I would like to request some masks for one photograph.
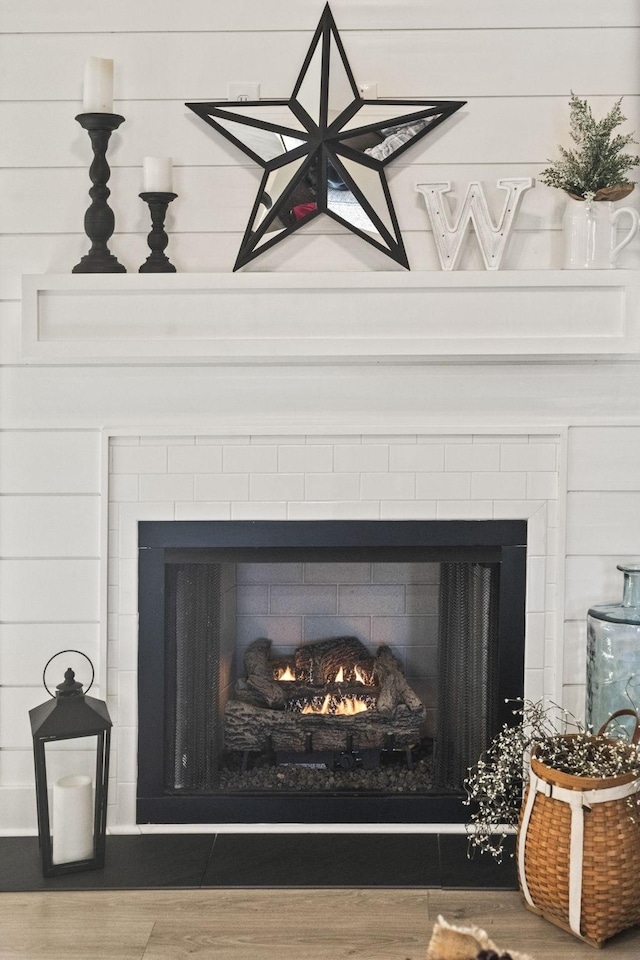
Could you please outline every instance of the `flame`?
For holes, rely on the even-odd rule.
[[[338,709],[336,712],[340,715],[354,715],[368,710],[367,704],[358,698],[346,698],[338,704]]]
[[[344,681],[344,671],[342,666],[340,666],[340,667],[334,681],[336,684],[345,682]]]
[[[277,670],[277,674],[276,679],[280,681],[295,681],[296,678],[289,664],[286,668]]]
[[[338,700],[334,700],[330,694],[327,693],[320,708],[310,704],[305,705],[301,712],[304,714],[316,714],[325,715],[329,714],[341,716],[351,716],[369,709],[366,703],[362,700],[358,698],[345,698]]]
[[[367,681],[357,665],[356,665],[354,669],[354,678],[355,682],[363,684],[367,684]]]

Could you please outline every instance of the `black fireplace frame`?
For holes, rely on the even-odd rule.
[[[364,823],[463,823],[470,816],[462,794],[443,793],[426,795],[341,793],[331,794],[172,794],[164,788],[165,660],[164,656],[166,564],[187,561],[203,551],[209,557],[241,562],[264,560],[264,548],[268,547],[271,560],[414,561],[468,561],[500,563],[499,612],[498,726],[515,720],[507,700],[524,696],[525,609],[527,520],[452,521],[142,521],[138,523],[139,558],[138,745],[137,822],[158,824],[215,823]]]

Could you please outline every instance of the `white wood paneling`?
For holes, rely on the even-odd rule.
[[[91,559],[1,559],[0,564],[0,622],[100,621],[99,561]]]
[[[300,232],[268,251],[242,269],[243,273],[259,273],[280,271],[349,273],[361,271],[405,273],[404,269],[364,241],[345,230],[342,234],[322,235]],[[80,232],[71,234],[0,237],[0,289],[6,297],[19,300],[23,274],[70,274],[72,268],[89,249],[89,240]],[[231,273],[242,238],[241,233],[172,233],[166,252],[180,273]],[[561,262],[561,234],[559,230],[516,230],[510,238],[503,263],[504,271],[521,267],[531,270],[559,269]],[[441,270],[432,235],[426,231],[404,231],[403,236],[412,272]],[[135,273],[150,253],[143,234],[116,234],[110,243],[110,248],[129,272]],[[482,258],[475,239],[470,239],[464,247],[459,270],[483,270]],[[621,258],[628,266],[640,266],[640,246],[623,251]]]
[[[618,492],[570,492],[567,499],[567,554],[572,555],[627,555],[640,552],[640,488],[632,491]]]
[[[99,636],[99,625],[95,623],[0,623],[0,660],[2,675],[2,684],[10,686],[30,686],[41,677],[45,665],[52,656],[64,649],[74,649],[83,651],[97,667],[100,661]]]
[[[564,614],[567,621],[577,621],[584,623],[588,608],[607,602],[616,602],[621,599],[623,579],[621,572],[617,570],[617,565],[627,562],[637,562],[638,553],[627,554],[617,551],[612,554],[607,554],[584,556],[569,556],[566,565],[566,598]]]
[[[574,491],[637,491],[640,481],[640,426],[576,427],[569,432],[569,464],[568,487]]]
[[[482,30],[481,39],[476,29],[441,30],[353,31],[343,41],[356,80],[377,80],[379,97],[425,97],[465,99],[469,96],[557,96],[574,89],[584,95],[636,91],[640,66],[630,72],[638,46],[639,27],[611,27],[606,30],[606,45],[601,31],[578,26],[559,30],[542,26],[533,30],[509,29]],[[271,34],[267,45],[262,32],[183,32],[178,35],[154,33],[152,43],[145,33],[95,34],[56,34],[54,43],[49,35],[6,34],[0,38],[0,61],[13,64],[4,82],[5,100],[74,100],[80,113],[84,62],[89,54],[112,58],[115,62],[114,113],[119,111],[120,101],[127,99],[159,99],[212,100],[226,98],[228,81],[242,79],[258,80],[263,99],[290,96],[311,40],[315,21],[310,30]],[[287,53],[273,57],[274,49]],[[31,69],[36,61],[41,69]]]
[[[0,557],[100,557],[100,531],[101,505],[98,497],[60,496],[0,496]]]
[[[2,812],[2,820],[0,826],[0,831],[6,835],[21,834],[35,834],[37,827],[37,813],[33,787],[9,787],[1,786],[0,791],[0,808]]]
[[[271,0],[267,3],[257,3],[253,0],[238,0],[234,3],[212,3],[208,0],[182,0],[178,9],[158,4],[156,0],[138,0],[134,5],[127,0],[110,0],[108,8],[94,7],[81,0],[58,0],[53,8],[39,0],[3,0],[3,23],[5,32],[107,32],[138,31],[179,32],[186,30],[244,31],[248,28],[265,31],[313,29],[325,2],[291,4],[289,0]],[[361,28],[364,22],[372,30],[466,28],[534,28],[541,25],[560,27],[636,26],[640,25],[640,14],[635,0],[618,0],[605,8],[600,0],[540,0],[535,4],[515,4],[510,0],[485,0],[482,4],[416,0],[331,0],[331,10],[341,32]]]
[[[433,429],[474,429],[499,434],[512,424],[518,433],[523,424],[554,426],[561,422],[582,423],[606,417],[616,421],[633,417],[640,422],[637,364],[508,362],[481,365],[474,362],[393,366],[263,366],[258,376],[255,366],[210,367],[204,364],[173,365],[169,376],[166,366],[75,366],[72,371],[66,366],[23,365],[7,368],[1,373],[7,398],[5,416],[18,428],[54,433],[61,422],[73,422],[85,429],[98,429],[107,422],[139,432],[168,433],[189,423],[207,435],[242,429],[254,433],[306,432],[307,428],[319,434],[423,432]],[[393,399],[393,405],[380,403],[381,391]]]
[[[7,786],[27,786],[32,790],[33,804],[35,808],[35,780],[33,750],[2,748],[0,752],[0,781]],[[52,750],[47,758],[47,773],[49,782],[54,783],[58,778],[67,774],[71,771],[75,773],[82,773],[93,778],[95,774],[95,751],[66,750],[55,753]],[[47,700],[45,691],[39,702]]]
[[[0,431],[0,490],[5,494],[71,494],[100,493],[100,438],[94,433],[72,430],[57,430],[52,432],[40,431],[29,432],[17,431]],[[42,394],[40,404],[45,400]]]
[[[41,684],[37,685],[41,677],[41,672],[33,677],[33,687],[0,687],[0,750],[26,750],[33,746],[29,720],[28,711],[48,699],[48,694]]]
[[[174,187],[178,197],[169,209],[166,223],[167,231],[243,233],[260,183],[260,169],[233,165],[214,167],[186,167],[175,170]],[[91,184],[86,172],[78,168],[5,172],[7,195],[0,199],[0,214],[7,230],[14,233],[76,232],[82,229],[84,213],[90,202],[88,192]],[[419,183],[451,181],[451,191],[446,197],[453,218],[471,178],[485,183],[488,203],[496,212],[504,206],[505,191],[496,187],[497,178],[535,176],[540,170],[531,165],[476,165],[457,169],[454,176],[447,166],[420,164],[390,168],[387,177],[401,229],[430,231],[429,219],[423,198],[415,186]],[[139,171],[134,168],[116,168],[108,184],[112,194],[108,201],[116,217],[116,232],[109,246],[115,250],[119,233],[138,232],[146,236],[151,226],[148,208],[139,197]],[[566,200],[559,191],[540,185],[524,193],[515,226],[517,230],[559,228]],[[346,234],[347,230],[327,216],[320,216],[299,231],[305,234]],[[629,205],[640,205],[633,196]]]
[[[419,161],[463,167],[471,164],[546,164],[548,158],[557,155],[556,144],[568,145],[568,94],[557,96],[523,97],[485,97],[470,95],[465,106],[420,143],[399,158],[396,165],[402,167]],[[110,167],[131,166],[137,170],[139,189],[142,183],[142,159],[144,155],[171,156],[179,166],[215,165],[255,166],[249,158],[196,117],[180,99],[164,100],[123,100],[118,107],[126,122],[110,138],[108,157]],[[0,164],[16,168],[38,168],[79,167],[86,170],[91,151],[88,135],[74,120],[75,106],[67,101],[0,102],[0,124],[13,135],[0,141]],[[640,128],[640,96],[626,95],[621,106],[628,121],[620,131],[632,132]],[[615,98],[611,96],[595,96],[588,99],[596,117],[602,117],[611,109]]]

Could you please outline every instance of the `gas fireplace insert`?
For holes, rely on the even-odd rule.
[[[501,725],[514,721],[512,700],[523,696],[526,553],[526,521],[165,521],[139,523],[139,671],[137,819],[141,823],[389,823],[462,822],[468,818],[464,788],[466,772]]]

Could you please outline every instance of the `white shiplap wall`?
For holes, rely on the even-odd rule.
[[[178,198],[169,210],[170,256],[180,271],[228,272],[233,264],[259,175],[245,157],[220,141],[183,106],[185,101],[224,98],[229,81],[258,80],[264,98],[289,95],[323,6],[320,2],[185,0],[179,4],[121,0],[99,5],[75,0],[3,0],[0,18],[0,282],[0,831],[32,830],[35,823],[25,711],[44,697],[38,682],[43,662],[61,647],[81,647],[99,663],[100,695],[105,695],[107,577],[106,444],[102,428],[116,426],[133,436],[191,425],[200,433],[296,428],[314,434],[450,430],[454,438],[475,428],[523,436],[528,428],[568,431],[567,510],[560,490],[559,555],[567,528],[565,613],[556,609],[555,590],[563,585],[564,568],[547,587],[545,617],[566,619],[565,701],[582,709],[583,611],[589,603],[620,594],[615,562],[640,552],[640,434],[639,375],[635,363],[440,365],[429,367],[268,368],[197,366],[41,365],[23,362],[19,348],[21,275],[69,271],[88,248],[82,225],[88,198],[89,140],[73,118],[81,109],[83,65],[89,54],[115,59],[115,109],[127,118],[109,148],[116,230],[110,247],[132,273],[147,256],[148,211],[139,199],[143,155],[173,155]],[[390,184],[413,270],[437,269],[437,258],[416,182],[451,179],[460,198],[469,179],[486,181],[488,191],[503,176],[536,176],[567,136],[568,99],[571,88],[604,114],[621,94],[630,130],[640,130],[640,8],[635,0],[541,0],[534,4],[464,0],[333,0],[332,9],[357,79],[377,82],[380,96],[466,99],[468,106],[390,168]],[[320,220],[254,262],[249,270],[398,270],[389,259],[329,221]],[[541,185],[526,193],[505,263],[506,269],[558,267],[563,197]],[[125,475],[111,481],[113,501],[138,500],[138,478]],[[461,267],[481,268],[481,259],[470,241]],[[639,266],[639,241],[624,253],[624,266]]]
[[[112,204],[117,219],[112,249],[131,272],[145,260],[148,211],[140,199],[142,157],[168,154],[176,160],[175,188],[179,196],[169,210],[172,259],[181,271],[226,271],[232,267],[259,178],[259,169],[184,107],[185,101],[225,98],[229,80],[259,80],[263,98],[289,96],[323,6],[321,2],[286,3],[281,0],[227,4],[193,0],[176,8],[151,2],[108,4],[108,13],[88,10],[77,0],[61,0],[51,12],[44,2],[4,2],[0,60],[4,65],[0,120],[7,135],[0,144],[4,183],[0,198],[0,253],[7,268],[25,272],[67,272],[87,249],[82,227],[87,198],[90,149],[87,135],[73,119],[81,109],[83,65],[88,54],[115,60],[115,109],[127,118],[110,145]],[[481,179],[494,188],[498,176],[536,176],[566,137],[569,90],[589,97],[596,112],[606,112],[615,97],[623,94],[629,129],[640,129],[640,68],[637,56],[640,16],[636,3],[620,0],[605,12],[596,0],[514,5],[505,0],[482,4],[380,0],[336,1],[331,6],[357,79],[377,81],[379,96],[464,99],[468,106],[388,168],[391,188],[413,269],[434,269],[437,263],[423,200],[415,190],[416,182],[451,179],[459,200],[469,179]],[[250,269],[393,269],[392,261],[324,217],[308,227],[314,238],[296,236],[254,263]],[[525,195],[505,268],[558,266],[558,237],[563,198],[558,192],[540,185]],[[481,267],[475,246],[469,243],[463,267]]]

